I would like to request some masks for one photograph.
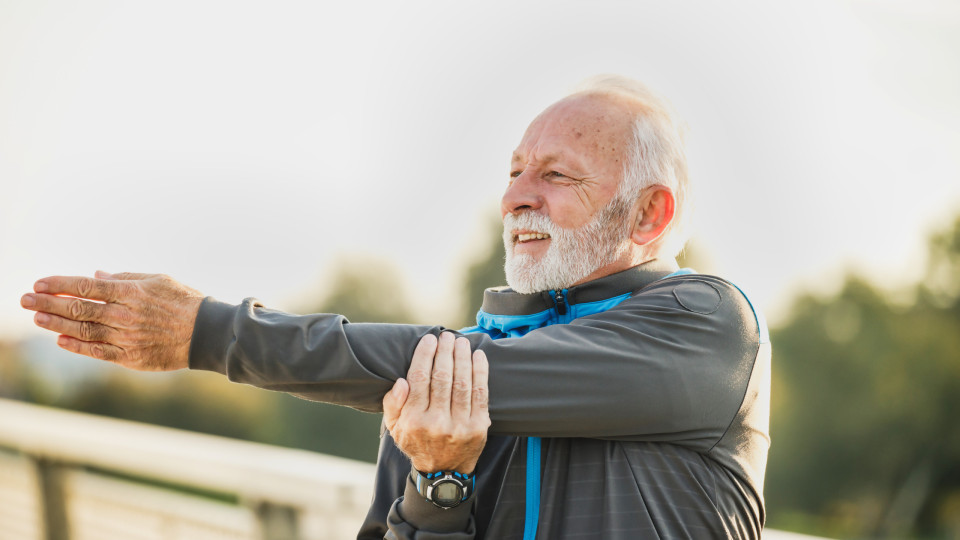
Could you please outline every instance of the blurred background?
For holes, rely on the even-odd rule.
[[[214,374],[138,375],[62,352],[19,306],[19,298],[40,277],[57,274],[90,275],[96,270],[166,273],[225,302],[255,296],[271,307],[296,312],[339,312],[356,321],[422,322],[457,327],[471,325],[484,287],[503,283],[498,201],[507,180],[509,156],[531,119],[587,76],[614,72],[642,80],[668,99],[688,125],[688,150],[696,200],[685,264],[733,280],[768,314],[774,347],[773,439],[766,488],[769,527],[841,538],[960,538],[960,240],[960,4],[951,1],[657,2],[316,2],[178,1],[155,3],[0,0],[0,397],[372,461],[376,455],[379,417],[231,384]]]

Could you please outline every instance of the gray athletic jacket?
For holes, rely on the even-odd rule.
[[[764,322],[737,287],[717,277],[696,274],[678,275],[674,261],[658,260],[566,290],[527,295],[493,289],[486,291],[478,328],[465,330],[474,347],[484,350],[490,362],[490,437],[478,463],[477,490],[471,502],[450,510],[438,509],[418,495],[409,479],[410,464],[386,433],[382,436],[374,501],[357,538],[464,539],[518,539],[759,538],[764,518],[762,490],[768,445],[770,347]],[[199,310],[190,356],[190,368],[217,371],[236,381],[369,411],[380,411],[382,397],[406,371],[419,337],[443,329],[429,326],[348,323],[342,316],[327,314],[296,316],[270,310],[249,299],[236,307],[207,298]]]

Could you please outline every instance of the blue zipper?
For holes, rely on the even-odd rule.
[[[525,519],[523,540],[535,540],[538,525],[540,501],[540,461],[541,439],[537,437],[528,437],[527,442]]]
[[[567,303],[566,299],[567,289],[559,290],[560,289],[553,291],[553,295],[557,314],[561,316],[567,314]]]
[[[523,540],[534,540],[538,529],[540,501],[540,485],[541,439],[537,437],[527,437],[526,471],[526,489],[525,516]],[[552,291],[559,323],[569,322],[568,310],[567,289]]]

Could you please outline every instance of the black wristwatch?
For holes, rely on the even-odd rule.
[[[476,474],[466,474],[450,471],[442,471],[431,473],[422,473],[414,468],[410,473],[419,493],[436,506],[443,509],[449,509],[457,506],[468,499],[474,491]]]

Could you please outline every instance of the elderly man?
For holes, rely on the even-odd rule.
[[[374,500],[358,538],[517,539],[759,538],[764,518],[762,489],[768,444],[770,348],[762,319],[738,289],[722,279],[678,269],[673,257],[680,243],[678,224],[686,203],[686,164],[680,135],[665,107],[638,82],[608,77],[552,105],[532,122],[514,154],[502,207],[508,288],[486,290],[476,326],[453,334],[438,327],[349,323],[337,314],[295,316],[267,309],[252,299],[234,307],[203,296],[164,276],[99,274],[96,279],[59,277],[41,279],[23,301],[40,326],[62,334],[58,343],[66,349],[141,370],[200,369],[221,372],[232,380],[370,411],[385,411]]]

